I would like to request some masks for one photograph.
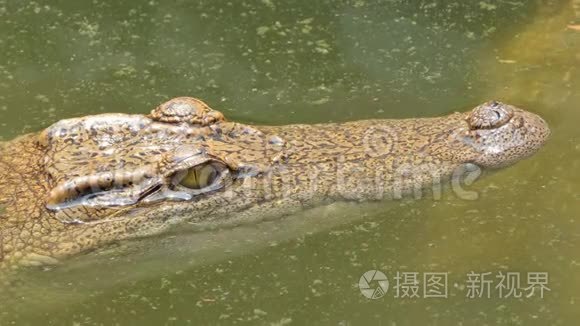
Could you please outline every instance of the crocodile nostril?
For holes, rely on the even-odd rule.
[[[490,101],[475,108],[470,114],[466,120],[468,122],[470,129],[491,129],[499,127],[507,123],[513,117],[513,110],[508,106],[500,102],[494,101]]]

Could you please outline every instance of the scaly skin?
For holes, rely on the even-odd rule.
[[[445,117],[397,120],[371,120],[333,124],[272,126],[249,126],[225,120],[222,114],[193,98],[177,98],[161,105],[148,115],[107,114],[60,121],[39,134],[29,134],[0,145],[0,271],[25,266],[52,264],[64,258],[119,240],[161,233],[173,225],[186,222],[201,227],[211,227],[276,217],[337,200],[373,200],[398,198],[449,180],[461,173],[510,165],[537,152],[549,135],[548,125],[537,115],[497,102],[488,102],[467,113],[455,113]],[[220,167],[221,175],[202,190],[187,189],[177,184],[179,172],[209,164]]]

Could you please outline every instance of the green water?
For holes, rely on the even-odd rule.
[[[274,1],[84,1],[0,1],[0,137],[8,139],[25,132],[36,131],[61,118],[112,111],[144,113],[169,98],[184,95],[198,96],[233,120],[261,124],[310,123],[379,117],[394,118],[437,115],[467,108],[494,97],[541,114],[551,125],[552,137],[544,149],[534,157],[477,182],[478,200],[463,200],[448,193],[443,199],[365,204],[336,204],[277,221],[199,234],[182,233],[118,245],[70,261],[49,271],[30,271],[0,304],[0,325],[203,325],[207,324],[306,325],[577,325],[580,315],[580,175],[580,104],[580,33],[565,28],[574,15],[569,1]],[[548,272],[550,291],[528,298],[502,298],[492,289],[489,298],[468,298],[467,273],[519,272],[525,285],[527,272]],[[396,298],[393,286],[396,272],[448,272],[448,298]],[[359,277],[372,268],[384,271],[392,285],[384,297],[374,300],[365,298],[358,289]]]

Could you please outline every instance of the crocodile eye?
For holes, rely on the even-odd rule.
[[[220,175],[224,168],[216,163],[204,164],[206,165],[195,166],[187,170],[185,174],[181,180],[179,180],[178,184],[184,187],[191,189],[202,189],[207,187],[213,184],[219,179]]]

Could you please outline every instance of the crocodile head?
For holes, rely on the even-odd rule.
[[[376,120],[314,125],[253,126],[227,121],[224,116],[198,99],[183,97],[165,102],[147,115],[106,114],[59,121],[39,134],[26,135],[0,146],[0,203],[6,210],[0,218],[0,266],[43,264],[117,240],[160,233],[176,223],[208,227],[286,215],[299,210],[337,200],[370,200],[395,198],[449,179],[459,171],[471,171],[474,167],[497,168],[512,164],[536,152],[549,136],[548,126],[540,117],[512,106],[497,102],[485,103],[466,113],[455,113],[444,117],[400,120]]]

